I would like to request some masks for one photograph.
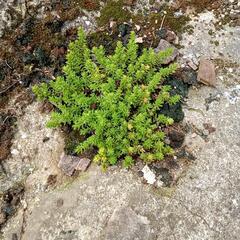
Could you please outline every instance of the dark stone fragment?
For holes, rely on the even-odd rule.
[[[50,29],[52,33],[62,32],[61,31],[61,29],[63,25],[63,21],[59,20],[53,20],[55,21],[46,23],[46,27]]]
[[[195,70],[188,68],[186,68],[182,70],[181,73],[181,78],[183,82],[188,84],[191,85],[196,85],[197,83],[197,75],[196,71],[193,71]]]
[[[25,20],[21,29],[20,35],[18,36],[17,36],[16,40],[16,44],[20,46],[24,46],[28,44],[32,41],[32,35],[34,28],[35,21],[33,17],[31,17],[27,19],[26,18],[26,22]]]
[[[171,95],[175,95],[177,94],[181,96],[183,98],[185,98],[187,96],[188,92],[188,84],[185,83],[180,79],[173,76],[172,76],[168,78],[164,81],[164,85],[170,85],[172,88],[170,92]]]
[[[43,139],[43,143],[44,143],[50,140],[50,138],[48,137],[44,137]]]
[[[163,182],[166,187],[169,187],[171,184],[173,180],[173,177],[172,177],[170,172],[169,169],[161,167],[160,168],[155,166],[154,169],[154,170],[156,174],[156,176],[160,176],[160,180]]]
[[[29,33],[33,31],[34,27],[35,21],[34,17],[28,17],[30,18],[26,19],[26,21],[24,21],[22,28],[23,33]]]
[[[178,148],[181,147],[184,141],[185,137],[185,135],[183,131],[179,129],[170,128],[168,132],[168,136],[170,140],[170,146],[174,148]]]
[[[130,33],[130,29],[131,30],[129,25],[127,24],[120,24],[118,28],[119,32],[121,36],[122,37],[123,37]]]
[[[184,148],[180,150],[181,151],[176,152],[176,156],[179,158],[185,158],[189,160],[193,161],[197,158],[195,156]]]
[[[156,32],[157,36],[159,36],[161,39],[165,39],[167,36],[167,29],[166,28],[162,28]]]
[[[20,46],[22,46],[20,45],[24,46],[31,42],[32,38],[33,37],[29,34],[25,34],[18,36],[16,40],[16,44]]]
[[[46,53],[42,47],[39,47],[34,50],[34,54],[36,61],[41,67],[46,66],[48,65],[50,61],[49,62],[49,58]]]
[[[33,54],[31,53],[25,53],[24,55],[23,53],[22,60],[24,63],[25,64],[30,64],[34,62],[35,60],[35,58]]]
[[[181,103],[180,102],[176,104],[171,106],[169,104],[165,103],[162,108],[159,112],[159,114],[163,114],[167,116],[172,118],[175,122],[179,122],[183,120],[184,116],[184,112],[183,112]]]
[[[1,210],[3,211],[1,212],[3,212],[8,216],[12,216],[15,212],[15,210],[13,206],[9,204],[5,204],[7,205],[3,206]]]
[[[32,35],[34,28],[35,21],[33,17],[29,17],[31,18],[26,19],[26,21],[24,21],[23,25],[22,25],[20,34],[17,36],[16,40],[16,44],[21,46],[22,45],[24,46],[28,44],[32,39]]]
[[[20,81],[21,86],[26,87],[26,88],[29,87],[29,86],[31,82],[31,76],[29,75],[25,76],[23,75],[21,79],[21,83]]]
[[[44,83],[49,83],[51,79],[50,79],[44,75],[45,74],[39,71],[34,71],[34,70],[29,74],[27,75],[26,73],[24,76],[24,73],[21,77],[21,79],[20,84],[24,87],[29,87],[31,83],[32,84],[39,83],[46,82]]]
[[[127,46],[128,42],[129,42],[130,34],[125,35],[122,39],[123,45],[126,46]]]
[[[138,171],[137,173],[139,177],[143,177],[143,175],[144,175],[142,171]]]

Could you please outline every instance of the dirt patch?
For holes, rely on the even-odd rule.
[[[223,1],[221,0],[200,0],[202,1],[196,0],[178,0],[175,5],[176,5],[177,8],[183,8],[185,9],[189,7],[193,7],[196,11],[197,12],[199,13],[205,10],[209,10],[216,9],[220,6]]]
[[[17,117],[15,117],[9,113],[10,114],[7,114],[1,113],[0,118],[0,164],[2,160],[6,159],[10,152],[10,150],[12,143],[11,141],[14,135],[15,129],[14,124],[15,126],[16,118]]]
[[[11,92],[4,92],[4,93],[0,98],[0,109],[1,107],[0,114],[0,163],[7,158],[10,153],[10,149],[12,145],[12,140],[16,131],[16,124],[17,118],[18,118],[23,114],[25,107],[29,105],[33,100],[33,96],[29,90],[25,89],[24,90],[19,86],[17,86],[10,90],[9,91]]]
[[[64,22],[74,19],[80,14],[80,4],[75,4],[74,1],[67,1],[61,2],[55,1],[46,7],[44,15],[42,19],[37,18],[39,7],[27,6],[29,7],[25,18],[19,18],[14,30],[7,29],[0,42],[1,49],[0,56],[0,120],[0,160],[6,159],[10,151],[11,141],[14,134],[14,123],[17,117],[23,114],[25,107],[33,101],[33,95],[29,89],[33,84],[41,82],[48,81],[61,72],[61,68],[65,61],[65,57],[67,46],[70,40],[75,37],[76,31],[68,31],[62,35],[61,30]],[[18,106],[18,110],[22,109],[23,112],[17,112],[10,103],[15,96],[18,98],[14,100]]]
[[[8,88],[9,93],[12,89],[8,87],[15,82],[23,87],[28,87],[33,83],[50,80],[56,72],[58,72],[64,62],[64,57],[66,52],[66,48],[72,36],[76,32],[66,32],[66,34],[62,34],[61,30],[65,22],[72,20],[81,15],[80,10],[80,4],[73,1],[67,1],[61,2],[55,1],[46,7],[44,15],[41,19],[37,18],[37,9],[32,9],[31,14],[27,15],[25,19],[21,19],[19,25],[14,32],[9,30],[5,32],[4,36],[1,40],[1,46],[3,50],[0,54],[0,62],[1,66],[0,77],[1,80],[0,91],[1,92]]]
[[[89,11],[99,10],[100,8],[100,4],[98,0],[82,0],[84,1],[80,1],[81,7]]]

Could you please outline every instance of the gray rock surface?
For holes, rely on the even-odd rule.
[[[165,40],[163,39],[161,39],[157,47],[157,48],[154,49],[156,53],[161,52],[159,51],[164,51],[168,49],[172,49],[173,50],[172,55],[166,58],[163,62],[163,64],[168,64],[174,61],[179,54],[178,50],[171,44]]]
[[[138,215],[130,208],[125,206],[121,206],[123,207],[116,208],[113,213],[108,222],[105,230],[104,239],[108,240],[117,239],[121,240],[123,239],[127,240],[138,239],[149,239],[151,236],[150,228],[149,224],[149,220],[145,217]]]

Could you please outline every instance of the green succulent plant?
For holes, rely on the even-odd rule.
[[[105,168],[110,165],[115,165],[118,161],[122,161],[124,167],[130,167],[138,158],[148,163],[164,159],[164,155],[173,154],[173,150],[164,141],[165,136],[162,130],[165,126],[173,124],[173,119],[159,113],[162,107],[166,102],[170,105],[174,105],[180,100],[180,96],[170,94],[171,86],[163,84],[165,78],[174,73],[177,68],[177,64],[171,64],[168,66],[163,66],[164,59],[172,54],[172,49],[157,53],[152,49],[143,48],[140,54],[134,31],[132,32],[127,46],[123,46],[122,42],[117,42],[117,47],[112,55],[106,55],[102,46],[89,49],[83,29],[79,29],[77,39],[69,45],[66,64],[63,68],[63,76],[58,76],[55,80],[32,87],[34,92],[40,100],[47,100],[54,105],[56,110],[51,114],[51,118],[47,125],[50,127],[57,127],[66,124],[71,125],[74,129],[79,131],[86,138],[76,146],[76,153],[81,153],[92,148],[99,150],[94,159]]]

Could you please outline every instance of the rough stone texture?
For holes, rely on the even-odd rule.
[[[89,165],[91,161],[90,159],[84,158],[79,158],[79,157],[62,154],[59,161],[58,166],[65,174],[69,176],[73,175],[74,171],[77,170],[81,171],[85,171]]]
[[[48,1],[42,0],[0,0],[0,37],[2,37],[4,33],[4,32],[7,28],[11,28],[16,26],[19,24],[19,20],[23,18],[27,15],[27,11],[29,11],[29,8],[34,6],[35,8],[36,6],[39,11],[37,12],[40,14],[42,13],[44,4],[48,4]]]
[[[83,9],[84,15],[85,16],[80,16],[76,19],[72,21],[68,21],[64,23],[64,25],[62,29],[62,33],[64,33],[68,30],[72,28],[79,28],[80,26],[83,27],[84,31],[87,33],[91,31],[97,30],[96,29],[96,19],[97,15],[95,12],[91,12],[85,11]]]
[[[192,19],[189,23],[189,25],[193,26],[194,32],[191,34],[185,33],[181,42],[185,47],[184,52],[184,57],[187,59],[192,59],[196,57],[204,56],[210,59],[216,59],[220,58],[226,61],[239,61],[240,49],[238,45],[239,43],[240,27],[231,28],[227,25],[224,26],[223,29],[216,30],[215,27],[216,23],[218,20],[212,12],[207,11],[195,17],[192,17]],[[213,34],[209,34],[212,30]]]
[[[104,234],[104,239],[109,240],[116,239],[122,240],[122,239],[126,240],[139,239],[148,239],[152,236],[151,235],[149,224],[149,220],[145,217],[136,214],[131,208],[124,206],[115,209],[107,224],[106,231],[105,236]]]
[[[163,39],[161,39],[157,47],[156,49],[155,47],[155,52],[157,53],[161,51],[164,51],[170,48],[174,50],[173,51],[172,55],[166,58],[163,62],[163,64],[168,64],[174,61],[178,55],[179,53],[177,49],[172,45],[170,43]]]
[[[13,28],[19,24],[23,18],[24,18],[29,14],[33,15],[40,19],[45,15],[46,8],[47,10],[51,4],[51,1],[47,0],[0,0],[0,39],[3,35],[5,30],[9,28]],[[89,12],[82,9],[83,15],[84,16],[80,16],[76,19],[72,21],[66,21],[62,29],[63,34],[69,29],[73,27],[77,27],[82,26],[86,32],[92,31],[96,29],[96,18],[99,14],[95,12]],[[30,11],[34,9],[34,13]]]
[[[11,150],[12,156],[2,163],[7,174],[2,174],[0,180],[0,194],[19,183],[26,181],[26,186],[32,189],[38,190],[42,190],[46,188],[46,185],[49,175],[62,175],[60,171],[57,167],[57,163],[62,152],[63,152],[64,142],[60,132],[45,127],[46,122],[49,118],[48,116],[40,114],[39,109],[40,104],[35,103],[26,108],[26,113],[22,118],[18,120],[18,131],[15,137]],[[48,137],[50,141],[44,142],[43,140]]]
[[[207,32],[213,27],[214,18],[210,12],[198,15],[199,21],[193,22],[194,31],[192,35],[185,34],[180,44],[185,45],[181,52],[188,60],[195,56],[209,55],[216,62],[217,70],[217,83],[216,88],[202,87],[198,89],[191,89],[185,109],[186,122],[201,132],[207,124],[217,129],[205,138],[201,134],[191,133],[186,137],[185,142],[189,150],[193,152],[197,158],[194,163],[174,188],[154,188],[148,185],[144,185],[132,172],[114,167],[103,173],[96,165],[91,166],[87,172],[83,173],[72,183],[66,180],[59,182],[55,190],[45,191],[43,185],[49,174],[56,174],[62,178],[56,167],[55,161],[60,157],[63,147],[63,141],[60,133],[43,127],[48,117],[40,115],[35,103],[29,107],[23,119],[18,122],[19,128],[12,149],[16,154],[6,163],[9,167],[13,176],[15,170],[17,176],[22,174],[21,170],[26,162],[23,157],[26,152],[31,163],[36,166],[26,180],[27,186],[22,205],[14,218],[10,219],[3,229],[3,239],[11,239],[16,235],[23,240],[34,239],[34,240],[79,239],[87,240],[98,239],[102,240],[109,236],[113,239],[166,240],[230,240],[239,239],[240,231],[240,144],[239,140],[240,128],[239,122],[240,118],[239,49],[240,41],[239,28],[226,28],[220,31],[218,36],[219,46],[212,44],[212,39]],[[47,134],[51,139],[44,144],[42,140]],[[37,145],[39,151],[34,151]],[[19,150],[18,145],[24,148]]]
[[[0,37],[2,37],[3,33],[5,29],[5,28],[10,27],[14,20],[8,11],[9,7],[10,5],[11,7],[15,5],[13,0],[8,1],[0,0]],[[22,6],[22,4],[20,4],[18,5]]]

